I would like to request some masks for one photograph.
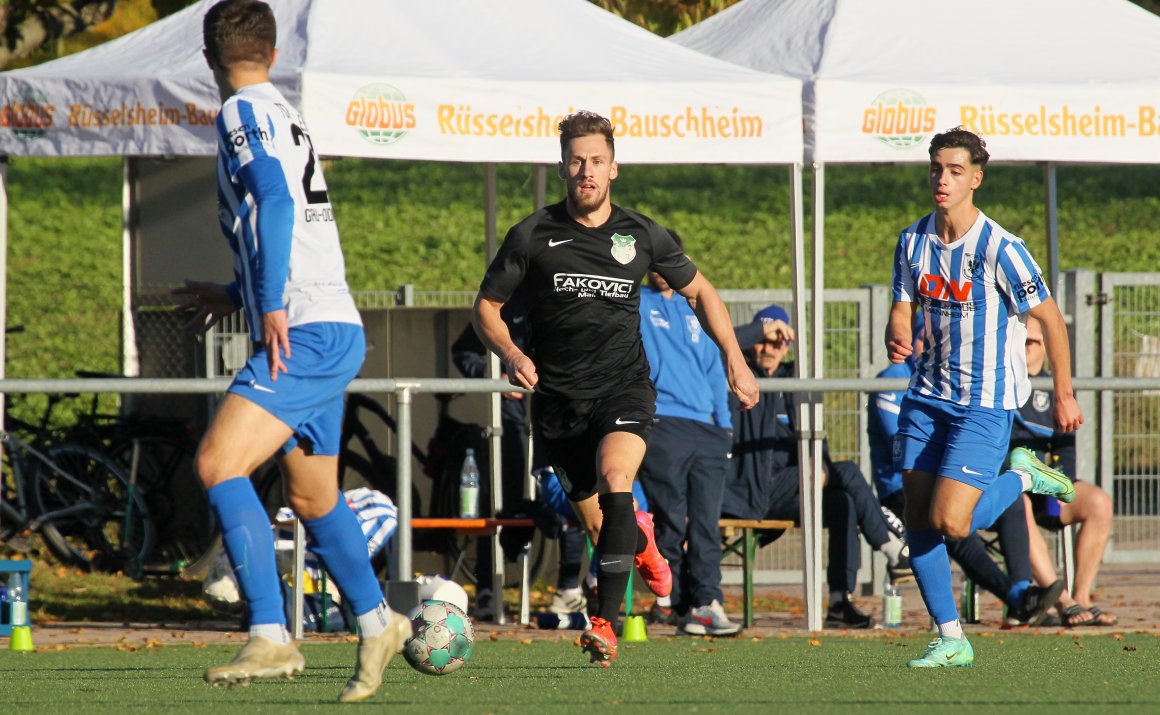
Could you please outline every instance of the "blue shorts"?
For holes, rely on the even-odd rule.
[[[291,359],[282,359],[288,372],[279,374],[276,381],[271,380],[265,347],[260,347],[236,376],[228,391],[255,403],[291,428],[295,433],[282,448],[280,453],[285,454],[301,444],[307,453],[317,455],[336,455],[340,452],[345,389],[358,373],[365,358],[366,348],[363,330],[360,325],[344,323],[314,323],[290,328]]]
[[[894,466],[896,470],[916,470],[959,481],[983,490],[997,478],[1006,458],[1014,411],[957,404],[908,392],[902,401],[897,433],[893,445]]]

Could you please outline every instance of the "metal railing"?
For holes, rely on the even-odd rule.
[[[229,385],[229,379],[81,378],[77,379],[0,379],[0,394],[21,393],[213,394],[223,392]],[[397,455],[409,455],[412,438],[411,404],[414,394],[445,392],[478,393],[510,392],[514,389],[508,382],[501,380],[425,378],[387,378],[383,379],[355,379],[347,389],[352,392],[394,393],[397,399],[396,432]],[[866,393],[906,389],[907,379],[859,378],[779,378],[757,380],[762,392],[857,392]],[[412,469],[411,459],[399,459],[397,473],[399,527],[397,532],[399,561],[397,573],[404,576],[412,573],[413,543],[411,522],[414,517],[411,500]],[[1160,390],[1160,378],[1113,377],[1081,378],[1072,380],[1075,390],[1102,392]],[[821,559],[803,560],[803,576],[806,582],[811,578],[820,579]],[[295,623],[301,624],[301,569],[299,564],[295,586]],[[1036,378],[1031,381],[1036,389],[1052,389],[1051,378]],[[824,433],[813,433],[807,429],[799,434],[804,443],[823,438]],[[806,601],[807,622],[811,622],[821,604]],[[814,473],[813,478],[814,489],[820,489],[821,474]],[[496,484],[491,493],[500,494],[503,490]],[[492,474],[495,481],[501,478],[498,470]]]

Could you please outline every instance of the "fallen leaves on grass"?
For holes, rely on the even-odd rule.
[[[534,639],[530,638],[522,638],[517,641],[521,644],[526,645],[531,645],[534,641]]]
[[[1126,646],[1123,646],[1123,650],[1129,652],[1134,652],[1138,649],[1134,646],[1128,645],[1124,645]]]
[[[819,647],[823,644],[821,640],[814,638],[812,638],[807,641],[811,647]]]

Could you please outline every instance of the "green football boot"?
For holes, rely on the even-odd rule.
[[[1054,497],[1062,502],[1071,503],[1075,497],[1074,484],[1065,474],[1044,464],[1032,451],[1022,447],[1017,447],[1010,451],[1009,459],[1010,469],[1029,474],[1032,481],[1031,493]]]
[[[965,637],[961,639],[945,638],[940,636],[928,644],[925,654],[920,658],[908,661],[908,668],[972,667],[974,657],[973,648]]]

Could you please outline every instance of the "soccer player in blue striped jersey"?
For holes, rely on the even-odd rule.
[[[960,127],[934,136],[930,146],[929,182],[936,210],[902,231],[893,260],[893,301],[885,339],[891,363],[902,363],[912,354],[911,327],[916,303],[925,311],[924,347],[901,407],[893,454],[896,469],[902,470],[911,563],[925,603],[940,632],[922,657],[909,661],[910,668],[970,666],[974,659],[973,649],[963,633],[952,590],[946,539],[960,539],[991,524],[1023,492],[1046,493],[1068,502],[1075,495],[1069,480],[1022,449],[1011,453],[1011,469],[1002,472],[1013,415],[1030,394],[1024,349],[1026,330],[1021,315],[1032,315],[1043,323],[1048,354],[1054,367],[1055,421],[1062,431],[1075,431],[1084,420],[1072,389],[1068,338],[1064,321],[1023,241],[1005,230],[974,206],[974,192],[981,184],[989,155],[982,138]]]
[[[337,470],[345,389],[361,368],[366,349],[361,319],[346,284],[343,257],[321,167],[301,116],[269,81],[269,68],[275,59],[276,21],[271,7],[257,0],[226,0],[211,7],[203,21],[205,56],[224,102],[216,122],[219,138],[217,181],[221,228],[234,255],[234,284],[189,283],[181,292],[190,296],[191,327],[203,330],[239,308],[244,309],[257,350],[233,381],[199,446],[195,467],[222,529],[223,541],[249,609],[249,641],[231,664],[209,668],[204,678],[213,685],[245,684],[255,679],[291,677],[304,671],[304,659],[287,631],[272,534],[266,512],[247,477],[275,453],[283,472],[289,500],[316,544],[315,550],[359,619],[360,637],[355,671],[339,698],[351,702],[371,697],[381,684],[383,668],[411,631],[405,616],[390,611],[369,560],[366,541],[356,518],[338,490]]]

